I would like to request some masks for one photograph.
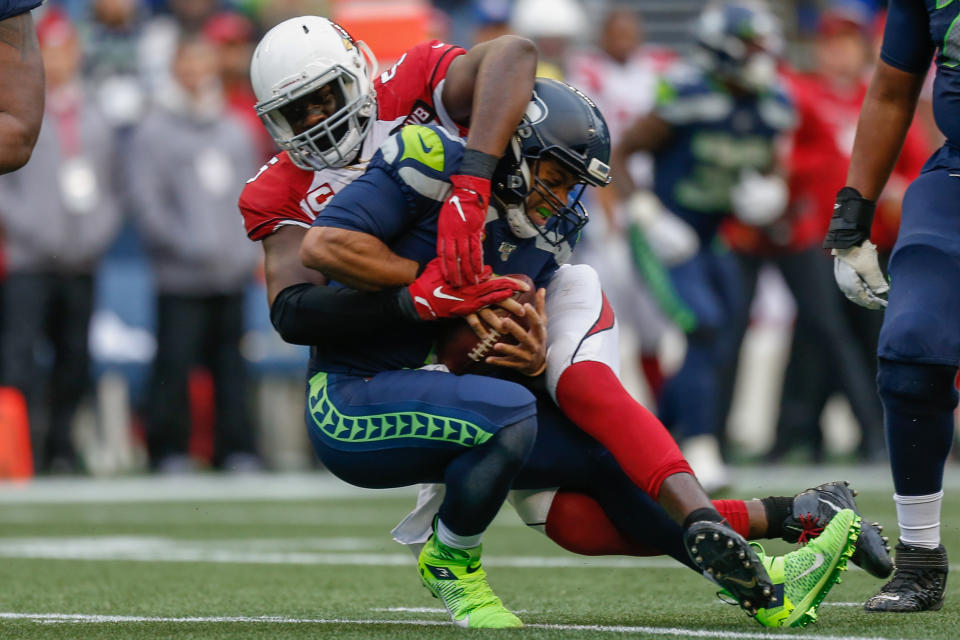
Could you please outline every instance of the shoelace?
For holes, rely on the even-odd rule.
[[[470,603],[473,610],[492,605],[498,605],[502,606],[502,601],[495,594],[487,583],[485,577],[480,571],[471,575],[462,577],[459,581],[465,594],[471,597]]]
[[[797,517],[802,528],[797,542],[798,546],[803,546],[821,534],[824,530],[826,526],[818,526],[819,520],[820,519],[810,513]]]

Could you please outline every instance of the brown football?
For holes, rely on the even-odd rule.
[[[436,341],[436,352],[439,363],[444,365],[453,373],[458,375],[469,374],[484,374],[503,368],[485,363],[485,358],[493,353],[493,346],[498,342],[509,344],[517,344],[516,338],[509,334],[502,335],[487,326],[488,338],[482,341],[474,332],[464,318],[449,321]],[[508,274],[507,277],[525,282],[530,287],[528,291],[515,293],[513,297],[521,304],[529,303],[535,306],[535,297],[536,291],[532,280],[524,274]],[[529,328],[527,318],[514,315],[501,307],[494,307],[494,311],[501,317],[511,316],[524,330]]]

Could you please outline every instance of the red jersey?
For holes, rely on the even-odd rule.
[[[374,80],[377,103],[377,118],[362,145],[358,161],[354,164],[339,168],[327,168],[317,171],[305,170],[295,166],[285,151],[274,156],[249,180],[240,197],[239,204],[248,236],[253,240],[261,240],[286,224],[308,228],[332,196],[363,173],[369,160],[385,140],[400,127],[409,124],[437,123],[460,136],[466,132],[453,121],[442,106],[441,94],[449,65],[456,57],[465,53],[465,49],[437,41],[430,41],[411,48],[391,67]]]
[[[752,253],[770,253],[784,250],[797,251],[821,244],[828,228],[837,192],[845,185],[860,109],[868,84],[866,79],[852,87],[840,89],[821,76],[814,74],[798,74],[790,77],[791,89],[798,115],[798,126],[794,132],[788,164],[790,201],[784,220],[773,225],[773,235],[742,225],[732,224],[726,236],[737,249]],[[899,202],[904,187],[918,175],[930,151],[920,129],[914,124],[908,132],[904,147],[885,195],[880,198],[871,240],[882,250],[892,248],[899,225]]]

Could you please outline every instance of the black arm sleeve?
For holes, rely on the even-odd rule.
[[[284,288],[277,296],[271,308],[271,322],[282,338],[288,343],[306,345],[319,345],[325,342],[359,338],[376,333],[380,334],[395,327],[398,322],[410,324],[417,315],[403,289],[395,289],[372,293],[301,283]]]

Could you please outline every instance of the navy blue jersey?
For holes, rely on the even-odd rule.
[[[936,74],[934,84],[933,108],[938,127],[952,145],[960,145],[960,42],[960,0],[890,0],[888,13],[881,53],[882,60],[895,68],[914,74],[926,74],[936,53]]]
[[[437,216],[451,189],[449,177],[457,172],[463,153],[465,142],[438,126],[410,125],[386,140],[371,160],[364,175],[345,187],[314,222],[314,226],[334,227],[370,234],[382,239],[396,254],[424,265],[436,256]],[[334,347],[325,347],[322,353],[313,353],[311,370],[365,375],[380,371],[422,366],[431,351],[438,324],[429,322],[393,330],[376,339]],[[544,287],[557,267],[569,260],[573,241],[554,246],[539,235],[534,238],[520,239],[513,235],[507,222],[491,208],[485,226],[484,261],[500,275],[522,273],[530,276],[538,287]],[[563,235],[570,230],[569,223],[552,217],[545,226],[547,233]]]
[[[694,228],[704,241],[714,236],[722,216],[731,212],[730,192],[744,170],[769,171],[775,164],[774,137],[793,126],[794,115],[791,100],[779,86],[759,95],[734,95],[698,67],[683,62],[673,65],[659,81],[654,112],[672,126],[672,136],[664,148],[654,153],[654,191],[664,205]]]
[[[39,6],[43,0],[0,0],[0,20],[4,20],[27,12]]]

